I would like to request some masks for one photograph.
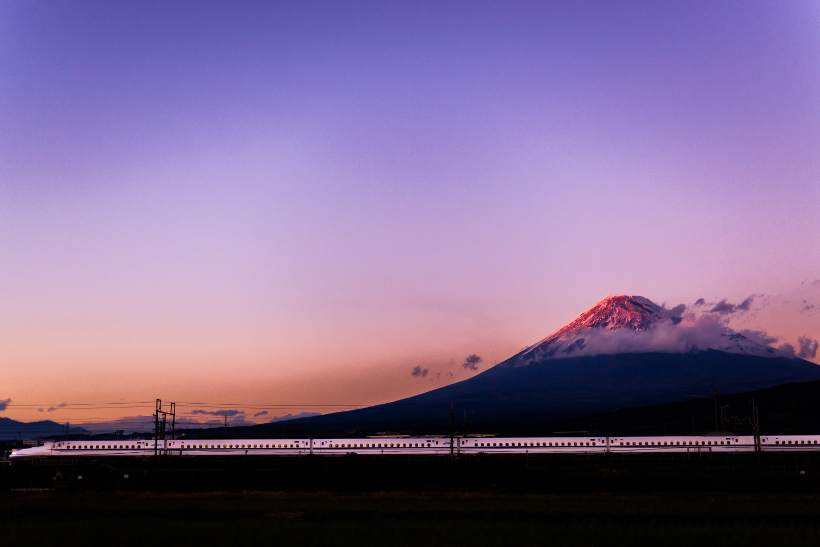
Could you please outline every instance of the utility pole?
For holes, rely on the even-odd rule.
[[[451,400],[450,419],[450,434],[451,432],[450,441],[450,454],[452,458],[454,451],[453,447],[454,439],[454,414],[453,403]]]
[[[175,403],[170,403],[171,406],[170,411],[163,411],[161,400],[157,398],[156,403],[155,416],[155,441],[154,445],[155,451],[155,456],[158,461],[159,455],[159,439],[165,440],[166,436],[166,430],[167,416],[172,415],[172,439],[174,432],[173,428],[175,424]],[[161,420],[160,415],[162,415]]]
[[[171,408],[170,412],[172,417],[172,426],[171,439],[174,440],[175,438],[175,404],[173,401],[171,404]]]
[[[224,427],[223,429],[224,437],[227,438],[227,427],[228,429],[227,421],[228,419],[226,414],[224,417]]]
[[[161,400],[157,399],[155,412],[154,416],[155,420],[154,439],[155,459],[159,460],[158,459],[158,450],[159,428],[159,408],[161,404]]]
[[[464,409],[464,413],[463,432],[463,437],[466,438],[467,436],[467,418],[466,409]]]
[[[752,415],[752,423],[754,435],[754,442],[758,460],[758,464],[760,463],[761,441],[760,439],[759,426],[758,410],[755,404],[753,399],[750,400]]]
[[[718,400],[719,394],[719,389],[712,389],[712,396],[714,404],[715,422],[715,431],[719,430]]]

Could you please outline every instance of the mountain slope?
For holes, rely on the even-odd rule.
[[[467,409],[475,423],[506,416],[535,414],[552,418],[584,414],[617,408],[647,405],[707,396],[712,388],[719,388],[723,394],[737,393],[786,383],[820,380],[820,367],[802,359],[770,358],[709,350],[690,354],[649,353],[605,355],[559,359],[547,359],[524,366],[506,367],[499,365],[470,379],[409,398],[382,405],[302,420],[306,423],[337,423],[430,418],[447,414],[451,400],[460,412]]]
[[[681,316],[680,310],[668,310],[641,296],[609,295],[577,318],[546,338],[490,369],[470,379],[409,398],[378,406],[307,419],[304,423],[333,423],[431,418],[447,412],[451,401],[478,419],[534,413],[551,417],[575,415],[621,407],[648,405],[708,395],[713,387],[724,393],[733,393],[769,387],[784,383],[820,380],[820,367],[804,360],[786,356],[780,351],[736,333],[714,316],[687,314]]]

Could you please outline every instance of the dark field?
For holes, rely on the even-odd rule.
[[[151,543],[197,545],[313,545],[317,544],[356,545],[579,545],[594,544],[625,545],[639,544],[674,545],[816,545],[820,537],[820,495],[706,494],[690,495],[530,494],[460,493],[376,493],[358,494],[253,492],[192,494],[54,492],[50,493],[5,493],[0,496],[0,527],[5,545],[41,542],[57,545],[145,545]]]

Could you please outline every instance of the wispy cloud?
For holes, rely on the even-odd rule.
[[[478,369],[478,365],[482,360],[481,356],[474,354],[468,356],[462,364],[462,368],[474,371]]]
[[[416,377],[425,377],[429,374],[429,369],[427,368],[423,368],[419,365],[412,368],[411,376]]]
[[[816,357],[820,343],[816,340],[811,339],[807,336],[801,336],[798,340],[799,350],[797,354],[798,357],[807,359]]]
[[[257,417],[261,416],[268,415],[268,412],[266,411],[261,411],[254,414],[253,417]]]
[[[65,403],[61,403],[61,404],[51,407],[47,409],[47,412],[53,412],[61,408],[63,408],[67,406],[67,404]]]
[[[756,295],[751,295],[739,304],[735,305],[728,302],[727,299],[723,299],[710,310],[712,313],[716,313],[720,315],[727,315],[743,311],[748,311]]]
[[[9,398],[5,400],[0,400],[0,411],[5,411],[7,407],[11,402],[11,398]]]
[[[240,410],[221,410],[211,411],[201,410],[197,409],[190,412],[190,414],[195,415],[197,414],[202,415],[206,415],[228,417],[232,417],[241,415],[244,416],[246,411]]]

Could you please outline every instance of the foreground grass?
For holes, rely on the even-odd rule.
[[[418,493],[377,493],[354,495],[247,492],[202,494],[0,494],[0,527],[5,545],[47,541],[58,544],[107,545],[144,545],[151,542],[206,545],[276,544],[439,545],[576,545],[605,542],[610,545],[654,544],[673,545],[753,545],[790,543],[817,544],[820,534],[820,495],[561,495]]]

